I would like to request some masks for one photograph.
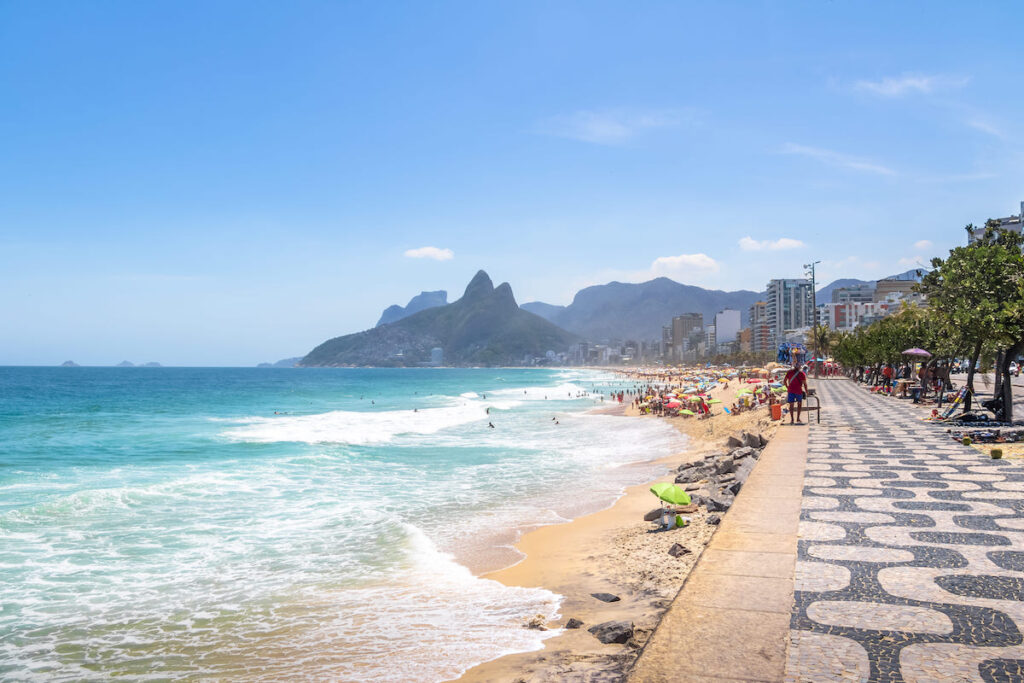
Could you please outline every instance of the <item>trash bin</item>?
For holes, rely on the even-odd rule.
[[[782,405],[777,403],[771,406],[771,420],[781,420],[782,416]]]

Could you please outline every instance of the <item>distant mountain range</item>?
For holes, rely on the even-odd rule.
[[[727,308],[739,310],[743,324],[747,321],[749,307],[761,298],[761,293],[745,290],[727,292],[686,285],[663,277],[639,284],[614,282],[585,288],[576,294],[572,303],[567,306],[557,306],[541,302],[525,303],[522,307],[577,335],[594,341],[602,339],[660,339],[662,327],[671,323],[672,317],[691,312],[703,313],[705,324],[712,322],[716,313]]]
[[[362,332],[334,338],[319,345],[300,361],[300,366],[416,366],[431,362],[431,349],[442,348],[445,365],[511,365],[520,363],[527,356],[543,356],[547,351],[564,352],[577,337],[544,319],[518,307],[509,283],[503,283],[496,288],[485,271],[479,271],[468,285],[462,297],[454,303],[432,307]]]
[[[397,321],[410,315],[429,308],[447,305],[447,293],[444,289],[437,291],[424,291],[413,297],[405,307],[393,305],[385,309],[375,327]]]
[[[424,291],[412,298],[406,306],[393,305],[386,309],[373,329],[328,340],[302,358],[292,358],[259,367],[334,366],[414,366],[429,363],[433,347],[443,349],[445,365],[496,365],[520,363],[525,355],[542,356],[547,351],[563,351],[575,340],[632,339],[641,340],[660,339],[662,327],[669,324],[674,316],[692,312],[703,313],[705,324],[712,322],[716,313],[727,308],[740,311],[742,325],[747,325],[749,306],[765,297],[763,292],[709,290],[679,283],[664,277],[641,283],[613,282],[581,289],[567,307],[536,301],[518,306],[507,282],[495,288],[487,274],[482,270],[472,279],[461,300],[448,304],[446,290]],[[829,302],[835,288],[872,284],[876,281],[845,278],[831,282],[816,292],[819,304]],[[919,279],[917,268],[889,277],[897,279]]]
[[[292,368],[297,367],[302,358],[303,357],[293,357],[284,359],[271,363],[269,362],[259,363],[256,367],[263,368]]]

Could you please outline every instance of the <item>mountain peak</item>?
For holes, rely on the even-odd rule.
[[[471,300],[490,294],[495,290],[491,279],[485,271],[479,270],[468,285],[463,296],[463,300]]]
[[[504,282],[492,291],[497,305],[502,308],[518,308],[511,286],[508,282]]]

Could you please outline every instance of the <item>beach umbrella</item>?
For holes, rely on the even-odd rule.
[[[678,408],[681,404],[677,402],[671,402],[666,404],[666,407],[671,409]]]
[[[691,416],[696,414],[693,411],[686,409],[680,411],[680,414],[686,415],[690,415]]]
[[[717,399],[712,399],[707,402],[710,404],[721,404],[722,402],[721,400]]]
[[[917,356],[928,358],[932,356],[928,351],[918,348],[913,348],[902,351],[902,355]]]
[[[671,504],[684,505],[690,504],[691,500],[690,496],[682,489],[673,483],[665,482],[654,484],[649,490],[661,500]]]

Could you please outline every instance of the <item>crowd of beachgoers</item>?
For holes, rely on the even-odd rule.
[[[761,367],[705,366],[690,368],[637,368],[619,371],[637,381],[636,386],[620,395],[619,402],[629,398],[630,405],[642,414],[671,417],[706,419],[718,414],[732,415],[764,406],[785,402],[786,390],[783,379],[790,367],[774,362]]]

